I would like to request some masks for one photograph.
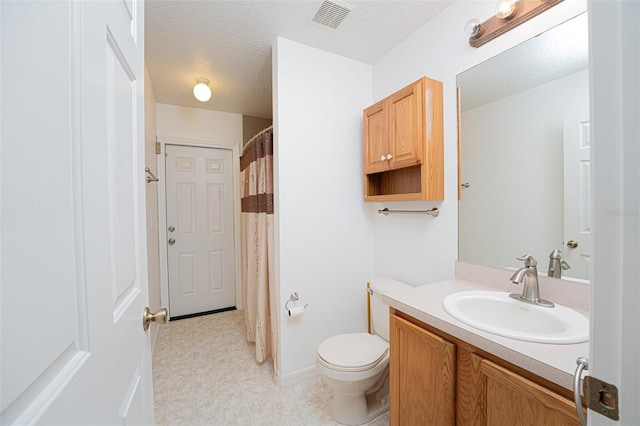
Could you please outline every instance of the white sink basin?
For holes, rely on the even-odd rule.
[[[442,305],[446,312],[456,319],[468,325],[490,333],[515,339],[533,342],[561,344],[570,344],[588,341],[589,335],[589,321],[585,316],[569,308],[557,304],[552,308],[538,306],[522,302],[509,297],[509,293],[494,291],[465,291],[451,294],[444,299]]]

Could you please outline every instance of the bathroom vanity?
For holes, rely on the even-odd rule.
[[[390,425],[432,424],[445,425],[523,424],[580,425],[573,400],[572,383],[577,357],[588,355],[588,342],[573,344],[556,344],[536,343],[508,338],[481,331],[456,320],[444,311],[441,300],[455,292],[474,290],[504,290],[460,279],[455,279],[413,288],[399,287],[397,291],[388,292],[383,299],[390,305],[390,387]],[[518,291],[516,287],[504,286],[509,290]],[[548,291],[545,296],[554,297]]]

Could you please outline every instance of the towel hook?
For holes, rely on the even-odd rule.
[[[149,167],[145,167],[145,171],[147,174],[146,179],[148,184],[149,183],[154,182],[158,182],[159,180],[151,171]]]

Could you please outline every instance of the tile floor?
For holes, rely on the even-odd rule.
[[[153,368],[156,424],[169,426],[180,425],[267,425],[279,426],[290,425],[339,425],[331,417],[332,393],[320,377],[314,378],[295,386],[281,387],[274,383],[271,361],[258,366],[253,357],[254,345],[246,342],[244,336],[244,311],[232,311],[171,322],[160,329],[153,356]],[[389,422],[387,413],[370,422],[369,426],[387,426]]]

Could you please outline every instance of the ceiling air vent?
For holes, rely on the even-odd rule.
[[[343,2],[334,0],[331,1],[327,0],[323,1],[323,2],[313,18],[312,21],[320,25],[334,29],[338,29],[337,28],[354,8],[355,7]]]

